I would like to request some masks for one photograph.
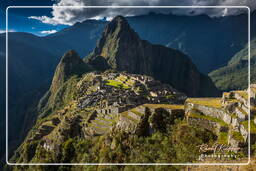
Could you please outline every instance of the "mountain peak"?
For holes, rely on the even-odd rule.
[[[115,17],[114,17],[111,22],[107,25],[104,31],[104,34],[107,35],[115,33],[113,34],[118,35],[120,35],[118,36],[123,35],[118,33],[122,32],[126,32],[126,33],[130,32],[134,32],[134,31],[130,26],[128,22],[125,17],[124,17],[120,15],[119,15]]]
[[[112,22],[113,23],[123,24],[127,25],[128,23],[125,17],[124,17],[120,15],[119,15],[115,17],[114,17],[110,23]]]
[[[64,63],[75,62],[79,62],[80,58],[78,54],[77,54],[75,50],[70,50],[66,52],[62,57],[60,61],[60,63]]]
[[[109,61],[109,63],[115,70],[116,68],[116,60],[118,60],[116,57],[116,52],[118,52],[118,49],[122,49],[139,41],[139,37],[135,31],[131,28],[128,22],[125,18],[125,17],[119,15],[114,18],[105,28],[101,37],[96,47],[92,53],[90,54],[95,57],[91,58],[95,58],[97,55],[106,59],[113,59]],[[96,56],[93,54],[97,54]],[[99,61],[103,61],[102,59]],[[92,61],[92,59],[89,60]],[[105,63],[104,66],[106,66]]]
[[[89,66],[83,62],[81,58],[79,56],[74,50],[70,50],[63,55],[59,63],[56,68],[52,83],[51,88],[51,90],[55,91],[56,89],[70,77],[74,75],[79,75],[89,70],[90,70]]]
[[[126,19],[121,16],[116,16],[105,28],[101,38],[93,52],[87,57],[86,62],[97,70],[102,70],[102,66],[105,68],[110,68],[119,71],[127,71],[128,73],[149,75],[156,79],[173,86],[174,87],[190,96],[213,96],[218,93],[217,89],[208,77],[201,74],[187,56],[176,50],[159,45],[152,44],[145,40],[141,40],[137,33],[132,29]]]

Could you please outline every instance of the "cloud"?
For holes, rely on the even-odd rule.
[[[59,7],[62,6],[124,6],[178,6],[176,5],[183,6],[248,6],[252,9],[256,8],[256,0],[193,0],[106,0],[102,1],[92,0],[58,0],[54,5],[51,13],[52,17],[46,16],[32,16],[28,18],[35,19],[47,24],[56,25],[60,24],[67,25],[73,25],[74,23],[83,21],[87,19],[100,19],[106,17],[109,19],[116,15],[131,16],[145,14],[151,11],[158,12],[167,13],[172,12],[176,14],[189,15],[206,14],[210,16],[214,16],[235,15],[245,11],[238,9],[224,9],[226,8],[218,9],[205,9],[201,8],[195,9],[196,8],[178,9],[151,9],[117,8],[101,8],[93,9],[89,8],[65,7]]]
[[[57,32],[57,30],[45,30],[47,31],[42,31],[39,33],[44,34],[52,34]]]
[[[2,33],[6,33],[6,30],[4,29],[0,29],[0,35]],[[8,32],[15,32],[17,31],[13,29],[9,29]]]

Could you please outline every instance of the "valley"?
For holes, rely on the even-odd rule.
[[[142,163],[219,162],[244,162],[248,156],[248,137],[251,136],[251,145],[256,143],[256,121],[255,117],[256,99],[256,85],[252,84],[244,89],[228,91],[221,93],[215,86],[209,77],[201,73],[193,63],[188,56],[177,50],[153,44],[140,38],[123,16],[116,16],[104,29],[101,37],[95,48],[83,61],[75,50],[69,50],[61,58],[55,70],[50,88],[40,100],[37,106],[37,120],[22,143],[10,158],[10,162],[18,163]],[[199,147],[204,144],[210,146],[219,145],[236,149],[232,151],[213,150],[201,152]],[[16,166],[12,170],[33,170],[32,166]],[[208,155],[215,154],[223,156],[219,158],[200,158],[201,154]],[[132,169],[133,167],[117,166],[112,168],[119,170]],[[77,169],[77,166],[67,167],[60,166],[56,169]],[[98,166],[97,169],[107,169],[109,166]],[[47,167],[40,167],[39,170],[45,170]],[[247,126],[250,119],[250,131]],[[256,153],[253,147],[250,152]],[[250,91],[251,97],[247,96]]]

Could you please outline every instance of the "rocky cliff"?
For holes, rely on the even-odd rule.
[[[39,102],[38,107],[39,112],[40,110],[40,115],[42,116],[46,115],[57,107],[61,106],[64,102],[71,98],[72,94],[73,94],[72,90],[72,85],[76,82],[76,78],[87,72],[92,70],[92,68],[88,65],[82,61],[82,60],[74,50],[70,50],[63,55],[59,63],[56,68],[52,81],[50,88],[41,99]]]
[[[212,144],[217,143],[241,148],[236,153],[239,159],[247,155],[248,133],[248,112],[249,107],[247,91],[236,91],[224,93],[222,98],[190,98],[185,101],[186,96],[167,84],[162,83],[147,75],[133,74],[108,70],[104,72],[88,72],[78,76],[73,72],[70,77],[61,84],[54,96],[50,96],[46,106],[51,107],[47,114],[40,117],[22,144],[16,151],[9,162],[28,163],[44,162],[49,163],[65,163],[138,162],[162,161],[169,162],[195,162],[201,154],[198,146],[202,144]],[[251,109],[253,114],[255,106],[256,85],[251,87]],[[251,115],[251,142],[255,144],[255,125],[253,121],[254,115]],[[28,168],[15,167],[16,170]],[[221,158],[214,161],[222,162]]]
[[[112,69],[120,71],[126,71],[130,73],[143,74],[148,75],[164,83],[168,83],[180,91],[184,92],[189,96],[216,96],[218,92],[211,80],[206,76],[200,73],[188,57],[179,51],[160,45],[155,45],[145,40],[141,40],[137,33],[132,29],[124,17],[120,16],[117,16],[106,26],[100,39],[95,49],[89,56],[85,58],[86,62],[98,70]]]
[[[170,76],[170,80],[186,79],[175,82],[176,85],[183,84],[191,87],[192,95],[202,91],[198,87],[206,91],[198,82],[202,76],[186,56],[179,52],[165,47],[150,44],[146,41],[140,40],[136,33],[131,29],[125,19],[119,16],[114,19],[106,28],[102,38],[94,51],[86,60],[86,65],[74,51],[67,52],[62,58],[56,70],[50,89],[41,100],[38,106],[40,110],[39,117],[36,123],[30,131],[25,140],[16,151],[9,162],[26,163],[134,163],[143,162],[147,163],[158,162],[172,163],[189,162],[197,162],[200,154],[213,154],[213,151],[204,153],[200,152],[199,146],[203,144],[212,145],[217,143],[241,148],[235,152],[239,161],[247,157],[248,136],[251,134],[251,143],[255,144],[256,130],[254,115],[256,103],[255,104],[256,85],[251,85],[251,103],[248,103],[247,91],[234,91],[225,93],[219,98],[189,98],[172,86],[156,79],[158,71],[167,72]],[[14,167],[13,170],[33,170],[33,167]],[[146,46],[155,50],[149,53],[143,50]],[[248,130],[248,121],[251,117],[251,133]],[[130,39],[138,46],[138,50],[131,44]],[[91,66],[100,71],[91,71]],[[151,62],[161,68],[156,69]],[[220,159],[214,159],[219,162],[224,162]],[[172,69],[167,67],[168,61]],[[180,69],[176,66],[186,66]],[[75,166],[69,169],[77,170]],[[250,108],[252,115],[248,115]],[[226,155],[225,150],[221,155]],[[141,74],[145,72],[151,75]],[[189,75],[185,78],[184,73]],[[64,169],[60,167],[56,169]]]
[[[74,50],[70,50],[63,55],[55,71],[50,90],[53,92],[57,90],[60,86],[72,76],[75,75],[80,75],[90,70],[90,67],[86,64],[85,64]]]

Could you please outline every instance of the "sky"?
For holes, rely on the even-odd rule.
[[[256,7],[256,0],[0,0],[0,14],[1,18],[0,23],[0,33],[5,31],[5,11],[8,6],[53,6],[53,8],[39,8],[35,9],[30,8],[24,9],[10,8],[8,11],[9,31],[16,32],[29,32],[39,36],[42,36],[54,33],[77,22],[83,21],[87,19],[101,19],[105,18],[109,20],[116,15],[130,16],[146,14],[151,11],[165,13],[169,13],[171,12],[178,15],[189,15],[206,14],[212,17],[218,17],[230,15],[237,15],[247,10],[235,9],[196,9],[192,8],[188,9],[169,9],[163,10],[154,8],[154,9],[112,8],[89,9],[87,8],[60,8],[60,6],[116,6],[167,6],[165,5],[174,6],[196,6],[194,5],[203,6],[249,6],[253,11]]]

